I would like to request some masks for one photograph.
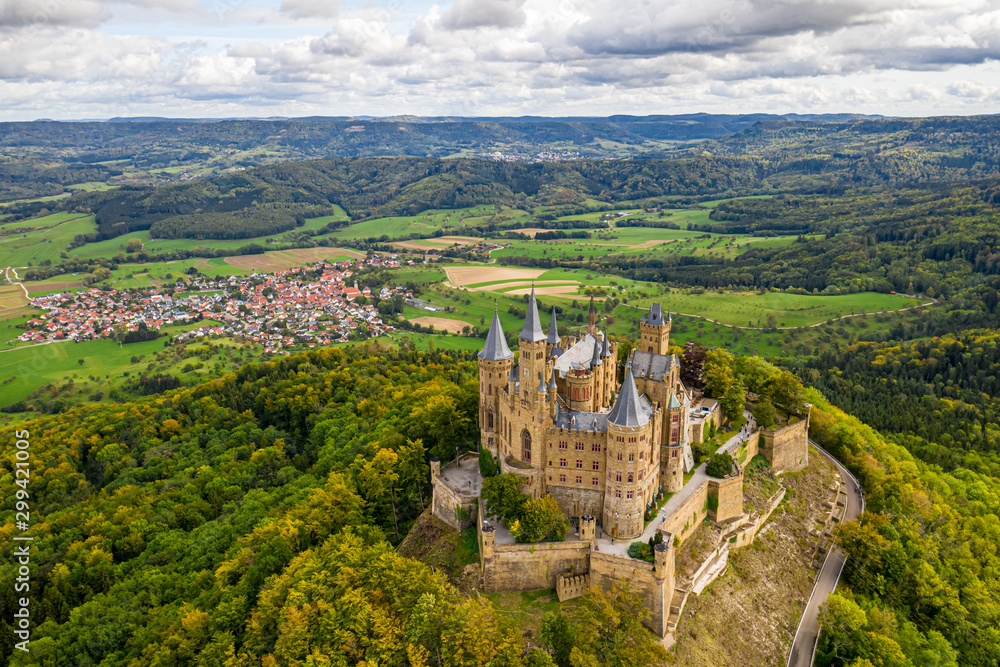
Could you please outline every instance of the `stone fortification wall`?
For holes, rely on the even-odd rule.
[[[621,586],[627,582],[632,593],[641,597],[645,603],[650,615],[643,624],[662,638],[666,633],[666,625],[669,614],[669,604],[673,593],[674,581],[672,569],[664,579],[656,579],[654,572],[654,565],[648,562],[594,551],[591,557],[590,579],[592,586],[610,590],[613,585]]]
[[[721,523],[737,517],[743,514],[743,475],[742,471],[734,475],[722,480],[709,479],[707,494],[716,498],[717,504],[715,511],[715,520]]]
[[[779,429],[768,429],[761,431],[760,453],[767,458],[772,468],[777,472],[784,472],[801,470],[808,465],[808,436],[809,416],[807,412],[806,417]]]
[[[661,532],[673,534],[682,543],[696,530],[707,515],[707,496],[709,489],[709,482],[702,483],[690,497],[657,529]]]
[[[590,574],[585,575],[569,576],[558,577],[556,587],[558,600],[561,602],[585,595],[590,589]]]
[[[523,591],[556,588],[558,578],[565,575],[582,575],[587,573],[590,567],[590,542],[573,541],[569,542],[551,542],[532,544],[494,545],[491,559],[484,559],[484,587],[487,592],[510,591]]]

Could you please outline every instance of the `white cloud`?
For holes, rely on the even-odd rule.
[[[262,9],[245,0],[185,0],[169,15],[167,0],[108,1],[58,0],[48,22],[32,23],[26,9],[46,4],[0,0],[0,99],[5,99],[5,117],[23,117],[32,98],[65,110],[63,117],[79,116],[82,109],[121,108],[116,96],[125,95],[129,107],[166,115],[252,115],[257,108],[270,115],[280,108],[296,113],[361,114],[542,114],[663,113],[699,110],[736,111],[858,111],[890,114],[993,111],[997,98],[996,84],[1000,51],[1000,0],[704,0],[697,4],[673,0],[456,0],[416,15],[402,12],[396,0],[352,10],[321,0],[283,0],[279,9]],[[157,38],[165,21],[183,38]],[[128,23],[117,24],[120,13],[128,14]]]

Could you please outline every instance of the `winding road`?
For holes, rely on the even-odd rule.
[[[791,647],[786,667],[809,667],[813,664],[820,631],[818,616],[819,608],[836,588],[846,561],[846,555],[838,548],[832,548],[828,553],[823,565],[816,577],[814,588],[803,614]],[[810,444],[822,455],[832,462],[838,470],[846,486],[846,507],[843,521],[854,519],[865,509],[865,501],[856,478],[834,457],[811,440]]]

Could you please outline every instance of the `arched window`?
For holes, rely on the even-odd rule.
[[[627,481],[628,483],[632,483],[633,481],[633,475],[632,473],[628,473]]]
[[[492,384],[488,385],[487,393],[488,395],[492,395]]]
[[[522,451],[522,461],[529,463],[531,462],[531,435],[527,430],[523,430],[521,435]]]
[[[494,427],[494,414],[491,408],[490,410],[487,411],[487,426],[488,430],[492,430]]]

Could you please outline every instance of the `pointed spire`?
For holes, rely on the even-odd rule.
[[[682,406],[678,399],[673,391],[671,391],[668,404],[668,409],[674,409],[681,408]]]
[[[554,366],[551,375],[551,381],[550,379],[549,389],[553,390],[557,389],[556,380],[556,372]]]
[[[484,347],[478,354],[479,358],[493,361],[509,359],[514,356],[506,342],[504,333],[495,306],[495,313],[486,340]]]
[[[531,342],[535,342],[546,339],[541,327],[540,320],[534,288],[532,288],[523,328],[519,338]]]
[[[626,374],[618,396],[608,416],[608,422],[617,426],[632,427],[643,426],[649,422],[649,417],[641,407],[638,391],[632,375],[631,368],[627,367]]]
[[[605,327],[603,342],[602,351],[602,357],[607,358],[611,356],[609,348],[609,338],[608,333]]]
[[[547,343],[557,347],[561,340],[558,334],[557,315],[555,307],[553,305],[551,316],[550,326],[547,338]]]
[[[538,389],[538,393],[544,393],[547,391],[546,386],[544,379],[544,375],[541,371],[539,374],[539,379],[540,381]]]
[[[594,335],[594,346],[593,353],[591,361],[591,368],[596,367],[602,363],[601,358],[601,347],[600,340]]]

